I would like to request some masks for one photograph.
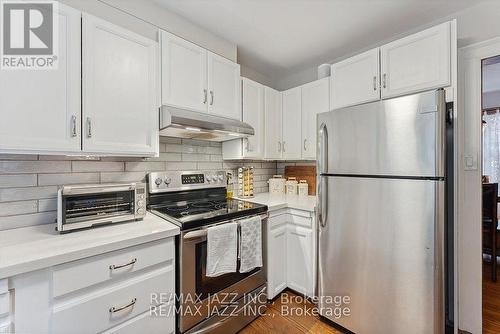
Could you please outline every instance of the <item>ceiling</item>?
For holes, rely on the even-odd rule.
[[[346,56],[393,38],[406,32],[439,20],[446,16],[476,4],[481,0],[472,1],[468,0],[153,0],[160,5],[211,32],[230,41],[238,46],[238,62],[258,72],[273,78],[283,77],[308,68]]]

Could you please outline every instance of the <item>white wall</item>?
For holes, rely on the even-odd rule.
[[[237,58],[237,47],[236,45],[201,28],[195,24],[167,10],[155,3],[149,0],[61,0],[59,1],[73,7],[104,19],[152,39],[158,40],[157,29],[161,28],[201,46],[211,51],[236,62]]]
[[[443,18],[438,21],[432,22],[413,31],[408,31],[405,35],[415,32],[436,24],[455,18],[457,19],[458,39],[458,46],[462,47],[500,36],[500,26],[498,18],[500,11],[500,1],[488,1],[477,5]],[[276,82],[276,89],[283,90],[298,86],[317,79],[317,65],[303,70],[277,79]],[[343,59],[389,42],[402,36],[403,35],[399,35],[390,40],[382,41],[376,41],[376,43],[366,48],[350,54],[329,61],[329,63],[334,63]]]

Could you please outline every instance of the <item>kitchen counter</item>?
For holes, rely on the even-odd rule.
[[[272,194],[268,193],[261,193],[257,194],[252,198],[239,198],[239,199],[260,204],[267,205],[269,211],[273,211],[286,208],[289,208],[313,212],[315,208],[316,204],[316,196],[302,196],[296,195],[276,194]]]
[[[63,263],[112,251],[148,242],[178,235],[180,231],[176,225],[167,222],[151,213],[147,213],[143,221],[122,223],[64,234],[60,234],[55,231],[55,224],[50,224],[0,231],[0,279],[32,271],[49,267]]]

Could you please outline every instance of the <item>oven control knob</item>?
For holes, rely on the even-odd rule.
[[[206,181],[210,183],[212,180],[212,176],[208,175],[206,177]]]
[[[224,178],[225,177],[221,174],[219,174],[218,177],[219,182],[222,182]]]
[[[144,208],[144,201],[143,200],[139,200],[137,203],[138,207],[142,208],[143,206]]]
[[[160,178],[156,178],[155,180],[155,184],[158,186],[160,186],[162,182],[162,179]]]
[[[164,183],[168,186],[171,182],[172,181],[170,177],[166,177],[168,178],[165,178]]]

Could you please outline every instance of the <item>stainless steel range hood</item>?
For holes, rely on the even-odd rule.
[[[244,122],[230,119],[210,114],[180,109],[168,106],[162,106],[160,110],[160,136],[165,136],[205,140],[218,142],[242,138],[254,135],[254,130],[251,126]]]

